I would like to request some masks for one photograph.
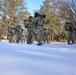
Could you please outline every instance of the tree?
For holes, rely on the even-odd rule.
[[[53,40],[54,36],[55,35],[59,33],[59,28],[60,28],[61,22],[57,14],[56,14],[56,12],[52,5],[53,5],[53,2],[52,2],[52,4],[51,4],[51,1],[50,0],[46,0],[43,2],[43,6],[42,5],[40,11],[46,14],[46,19],[48,19],[49,20],[49,25],[46,25],[45,27],[48,27],[51,33],[51,40]],[[53,0],[52,1],[53,1]]]
[[[26,6],[26,2],[25,4],[24,0],[0,0],[0,14],[1,18],[2,26],[3,29],[8,27],[8,25],[10,25],[12,23],[16,25],[17,24],[19,24],[19,21],[22,20],[26,19],[28,15],[27,7]]]
[[[60,17],[64,20],[76,20],[76,1],[75,0],[67,1],[69,0],[65,1],[63,1],[65,0],[61,1],[59,14],[60,14]]]

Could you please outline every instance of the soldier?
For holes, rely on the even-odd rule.
[[[41,13],[40,13],[38,17],[36,18],[35,23],[36,27],[35,25],[37,33],[37,35],[38,45],[37,43],[38,46],[43,45],[42,39],[43,35],[42,31],[43,33],[43,24],[48,24],[49,22],[45,19]]]
[[[0,42],[2,37],[2,32],[0,30]]]
[[[67,30],[67,34],[68,38],[67,36],[68,40],[67,38],[68,44],[74,43],[74,38],[73,27],[73,23],[71,22],[66,22],[64,27],[65,27],[66,32]]]
[[[50,31],[49,33],[48,28],[44,28],[43,31],[43,40],[45,44],[46,42],[49,43],[50,37]]]
[[[14,26],[12,24],[9,28],[8,26],[8,38],[10,43],[13,42],[13,38],[14,32]]]
[[[73,28],[72,37],[72,42],[74,45],[75,41],[75,38],[76,26],[74,22],[74,21],[69,22],[71,23]]]
[[[21,25],[17,25],[15,28],[15,33],[16,39],[16,43],[19,43],[21,41],[22,29],[20,26]]]
[[[24,26],[25,24],[25,28],[27,28],[27,44],[29,44],[33,43],[33,27],[34,29],[33,25],[32,16],[29,16],[29,20],[25,21]]]

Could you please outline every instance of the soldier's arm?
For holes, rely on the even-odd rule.
[[[47,20],[44,18],[43,17],[44,24],[49,24],[49,20]]]

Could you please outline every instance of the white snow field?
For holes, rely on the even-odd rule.
[[[50,42],[50,44],[44,44],[43,46],[39,46],[35,45],[38,43],[36,43],[29,45],[25,43],[10,43],[7,41],[1,41],[0,44],[0,75],[76,75],[76,44],[70,45],[69,45],[66,43],[54,42]]]

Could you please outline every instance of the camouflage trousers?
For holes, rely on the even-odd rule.
[[[37,36],[38,44],[42,44],[43,42],[42,43],[43,33],[43,27],[42,26],[38,26],[37,29]]]
[[[43,35],[43,40],[45,44],[47,42],[48,44],[50,39],[49,35]]]
[[[13,34],[11,33],[8,35],[9,37],[8,39],[10,43],[13,42]]]
[[[66,41],[71,42],[69,41],[74,42],[75,40],[75,31],[67,31],[68,38],[67,36],[68,40]]]
[[[16,43],[19,43],[21,39],[21,34],[16,34]]]
[[[27,31],[27,42],[28,44],[33,43],[33,30],[30,28],[28,28]]]

